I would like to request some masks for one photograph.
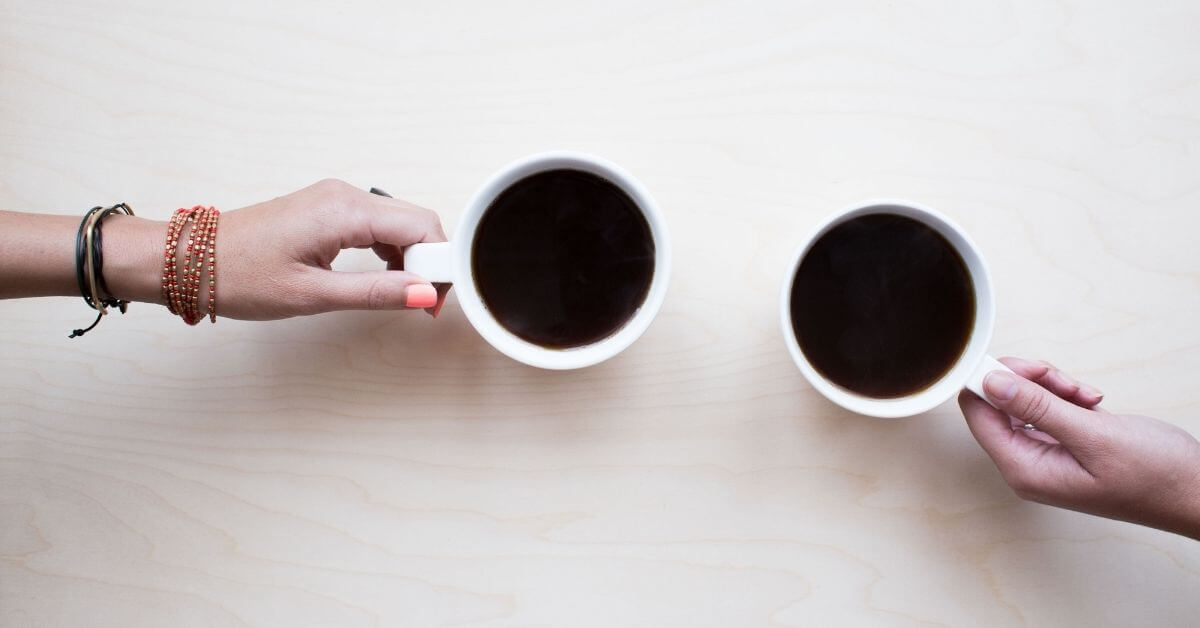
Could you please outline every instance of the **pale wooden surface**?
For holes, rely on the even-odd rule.
[[[159,307],[140,306],[80,341],[64,336],[91,317],[76,299],[0,303],[0,626],[784,625],[1194,625],[1200,612],[1200,544],[1155,531],[1020,502],[1008,491],[950,403],[922,417],[890,422],[845,415],[817,396],[793,368],[776,326],[777,288],[797,239],[827,212],[870,195],[909,196],[950,213],[977,239],[994,269],[999,301],[996,352],[1047,358],[1108,392],[1109,408],[1161,416],[1200,432],[1200,252],[1200,10],[1194,2],[906,2],[438,3],[273,3],[3,2],[0,17],[0,207],[77,214],[90,205],[126,200],[144,215],[164,217],[176,206],[201,202],[234,209],[333,175],[439,209],[451,228],[476,185],[509,160],[550,147],[592,151],[626,166],[658,197],[675,239],[675,278],[661,316],[637,345],[602,366],[565,374],[524,368],[487,347],[451,302],[444,317],[353,312],[263,325],[230,321],[189,330]],[[368,265],[352,255],[340,267]]]

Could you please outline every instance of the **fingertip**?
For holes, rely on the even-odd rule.
[[[384,243],[398,247],[403,247],[420,242],[436,242],[445,241],[444,230],[439,216],[435,211],[399,199],[363,192],[360,198],[362,211],[361,215],[374,244]]]
[[[1045,375],[1051,369],[1045,362],[1029,360],[1021,358],[1009,356],[999,358],[999,361],[1007,366],[1019,375],[1028,379],[1035,380]]]
[[[983,389],[991,400],[1000,403],[1004,403],[1012,400],[1016,395],[1018,387],[1020,383],[1018,376],[1004,371],[997,370],[991,372],[986,375],[983,381]]]
[[[1055,369],[1051,369],[1044,378],[1044,382],[1050,390],[1062,398],[1071,398],[1080,392],[1081,386],[1076,380],[1060,370]]]
[[[424,283],[414,283],[407,286],[405,290],[405,299],[404,304],[406,308],[423,309],[432,307],[437,301],[437,292],[432,284]]]
[[[1104,399],[1104,393],[1098,389],[1090,385],[1080,383],[1077,395],[1080,401],[1084,402],[1092,406],[1099,404]]]
[[[431,317],[436,319],[440,313],[445,303],[445,295],[439,287],[438,292],[438,297],[436,303],[430,307],[424,309]]]
[[[1045,373],[1039,377],[1029,378],[1058,397],[1081,407],[1088,408],[1098,404],[1103,398],[1102,393],[1093,387],[1083,383],[1047,362],[1040,363],[1045,369]]]

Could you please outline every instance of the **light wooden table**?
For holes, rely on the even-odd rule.
[[[174,207],[202,202],[235,209],[333,175],[439,209],[450,228],[478,184],[509,160],[547,148],[595,152],[627,167],[658,197],[675,240],[675,279],[658,321],[630,350],[601,366],[565,374],[522,367],[484,344],[451,301],[443,319],[391,313],[343,313],[282,322],[186,327],[159,307],[139,306],[81,340],[65,336],[91,316],[75,298],[0,303],[0,626],[16,626],[833,625],[1194,626],[1200,616],[1200,544],[1161,532],[1022,502],[1010,493],[951,403],[920,417],[889,422],[844,414],[813,392],[790,362],[777,326],[777,290],[794,245],[819,217],[860,198],[889,194],[923,201],[953,216],[974,236],[993,266],[999,302],[995,352],[1045,358],[1108,392],[1108,408],[1162,416],[1200,433],[1200,36],[1196,2],[928,2],[288,3],[50,2],[3,0],[0,4],[0,206],[75,215],[94,204],[128,201],[143,215],[165,218]],[[339,268],[369,267],[367,256],[347,255]]]

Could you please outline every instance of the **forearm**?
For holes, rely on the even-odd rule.
[[[1179,499],[1179,503],[1170,508],[1163,524],[1159,527],[1200,541],[1200,449],[1196,449],[1186,470],[1181,471],[1181,495]]]
[[[0,298],[43,296],[65,296],[79,294],[75,277],[74,248],[75,236],[79,222],[79,217],[19,213],[0,211]]]
[[[1114,506],[1109,516],[1147,525],[1200,540],[1200,442],[1189,433],[1173,425],[1148,417],[1127,415],[1113,418],[1119,421],[1133,422],[1144,429],[1153,427],[1162,429],[1148,439],[1153,446],[1127,452],[1123,457],[1136,460],[1123,464],[1119,473],[1136,482],[1126,490],[1114,491],[1114,495],[1124,496]]]
[[[81,217],[0,211],[0,298],[47,296],[76,296],[80,294],[76,278],[75,242]],[[132,301],[159,302],[162,250],[166,227],[165,223],[134,217],[113,215],[103,222],[103,276],[112,296]]]
[[[132,216],[114,215],[103,221],[103,274],[107,285],[113,296],[125,300],[162,304],[161,289],[163,254],[167,227],[166,223]]]

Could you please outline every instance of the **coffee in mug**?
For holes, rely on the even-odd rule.
[[[996,315],[990,276],[979,249],[961,228],[933,209],[909,201],[877,200],[854,205],[821,221],[797,249],[780,292],[780,320],[787,347],[802,375],[824,396],[853,412],[880,417],[910,416],[931,409],[966,388],[982,396],[982,380],[989,371],[1009,369],[986,353]]]
[[[919,220],[891,213],[865,214],[836,225],[814,242],[797,269],[790,297],[791,324],[804,356],[821,375],[845,389],[872,398],[897,398],[917,393],[942,378],[962,355],[974,325],[976,308],[972,278],[960,254],[944,236]]]
[[[655,243],[648,221],[632,198],[618,186],[598,174],[574,169],[555,169],[535,173],[512,184],[491,203],[475,231],[471,261],[475,285],[485,306],[500,325],[523,340],[548,348],[565,349],[596,343],[618,331],[644,303],[654,276]]]
[[[449,243],[419,243],[404,249],[404,267],[430,281],[453,283],[461,307],[473,327],[496,349],[525,364],[550,369],[577,369],[611,358],[633,343],[648,327],[664,301],[670,274],[670,244],[664,220],[653,198],[629,173],[600,157],[572,152],[546,152],[518,160],[493,175],[470,200]]]

